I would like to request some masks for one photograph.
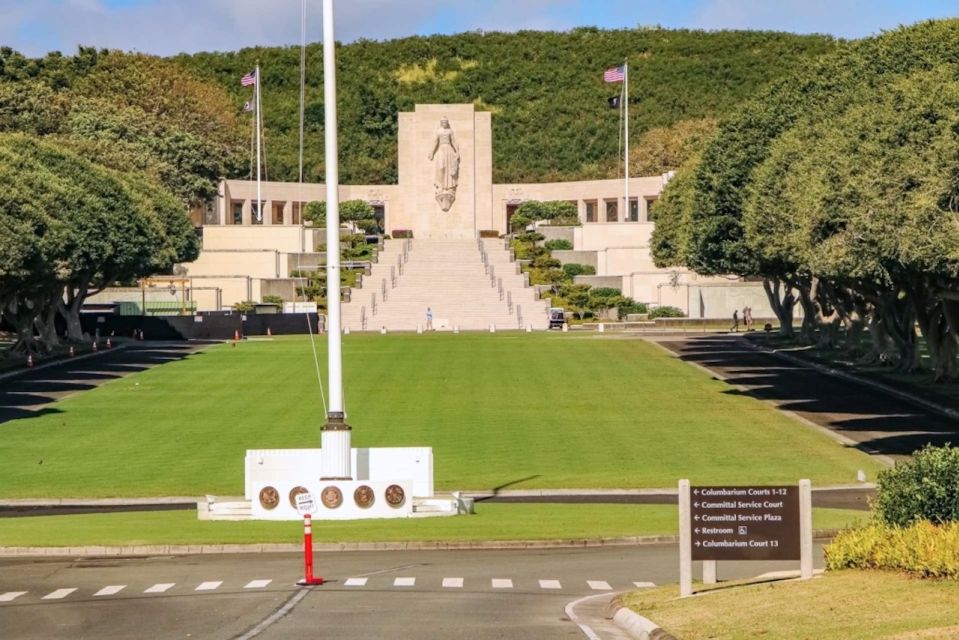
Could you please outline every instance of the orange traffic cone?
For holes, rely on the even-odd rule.
[[[71,345],[69,348],[69,357],[74,357],[75,355],[75,350],[73,346]]]
[[[234,335],[234,341],[238,341],[240,338],[240,333],[238,329],[236,329]]]
[[[98,345],[96,341],[93,341],[92,346],[92,350],[93,352],[97,352],[98,350]]]
[[[268,327],[267,330],[267,336],[272,336],[272,333],[270,327]]]
[[[112,349],[112,343],[110,338],[108,338],[106,342],[106,348],[110,349],[111,347]]]
[[[26,365],[28,368],[32,368],[34,365],[32,354],[28,354]]]

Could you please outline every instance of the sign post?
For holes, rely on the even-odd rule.
[[[312,518],[311,513],[316,511],[316,506],[312,494],[308,493],[304,493],[296,496],[295,500],[298,513],[303,514],[304,520],[304,578],[298,581],[296,585],[305,586],[321,585],[325,582],[321,576],[314,576],[313,557],[312,528]]]
[[[680,552],[680,597],[692,595],[692,561],[703,561],[703,583],[716,583],[716,562],[722,560],[800,560],[801,578],[807,579],[813,576],[811,498],[811,482],[802,479],[797,486],[690,486],[688,480],[680,480],[679,486]]]

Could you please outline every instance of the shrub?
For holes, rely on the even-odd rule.
[[[630,298],[623,298],[623,302],[617,307],[619,319],[624,320],[631,314],[644,314],[648,312],[648,307],[646,304],[638,302]]]
[[[905,572],[921,577],[959,579],[959,522],[936,525],[926,521],[917,521],[906,527],[889,526],[879,522],[841,532],[825,549],[827,569],[833,570],[847,568],[892,570]]]
[[[545,242],[545,248],[551,251],[556,250],[573,250],[573,244],[567,240],[563,239],[553,239]]]
[[[544,253],[534,258],[531,265],[533,268],[548,269],[559,269],[561,266],[561,262],[557,259],[552,258],[548,253]]]
[[[237,302],[232,305],[233,310],[242,313],[248,313],[253,311],[256,303],[253,301],[248,300],[246,301],[241,301]]]
[[[558,219],[567,220],[575,220],[577,217],[577,205],[569,201],[548,201],[544,202],[531,200],[520,205],[515,216],[522,216],[532,221],[543,220],[554,220]]]
[[[661,306],[649,311],[649,319],[662,318],[681,318],[685,317],[685,313],[677,307],[671,306]]]
[[[959,448],[949,446],[939,447],[928,445],[908,460],[899,462],[892,468],[881,471],[877,478],[878,492],[873,505],[878,519],[886,524],[904,526],[919,520],[927,520],[933,523],[959,522]]]
[[[579,264],[575,263],[568,264],[564,264],[562,268],[568,277],[572,278],[578,275],[595,275],[596,271],[594,267],[590,265]]]
[[[540,233],[533,231],[527,231],[517,235],[515,239],[521,242],[531,244],[544,240],[544,236]]]
[[[275,295],[267,295],[262,297],[262,302],[266,304],[273,304],[281,308],[282,308],[284,304],[284,300],[281,296]]]
[[[521,230],[532,224],[533,220],[525,215],[517,213],[511,217],[509,222],[510,230],[513,231]]]

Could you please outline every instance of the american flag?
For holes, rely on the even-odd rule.
[[[605,83],[614,83],[623,82],[625,79],[625,66],[619,66],[605,70],[603,77]]]
[[[256,71],[254,70],[247,74],[241,78],[241,86],[251,86],[256,84]]]

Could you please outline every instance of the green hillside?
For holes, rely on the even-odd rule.
[[[396,182],[396,113],[412,109],[416,103],[470,102],[493,113],[494,181],[511,182],[596,178],[617,175],[618,113],[607,108],[607,98],[618,93],[618,87],[602,83],[602,70],[631,58],[631,85],[638,102],[631,110],[631,128],[642,144],[641,132],[650,132],[652,160],[639,147],[636,152],[646,172],[673,166],[685,157],[682,142],[691,130],[695,138],[757,90],[795,68],[800,61],[835,49],[836,41],[828,37],[742,31],[710,32],[660,29],[612,30],[581,28],[570,32],[468,33],[451,36],[414,37],[384,42],[361,41],[339,47],[338,58],[341,178],[349,184]],[[201,76],[218,82],[232,94],[238,114],[253,92],[238,82],[259,61],[261,65],[269,179],[292,180],[297,175],[299,67],[299,47],[246,49],[236,53],[204,53],[178,56],[175,60]],[[305,172],[308,182],[323,179],[322,45],[318,43],[308,47]]]

